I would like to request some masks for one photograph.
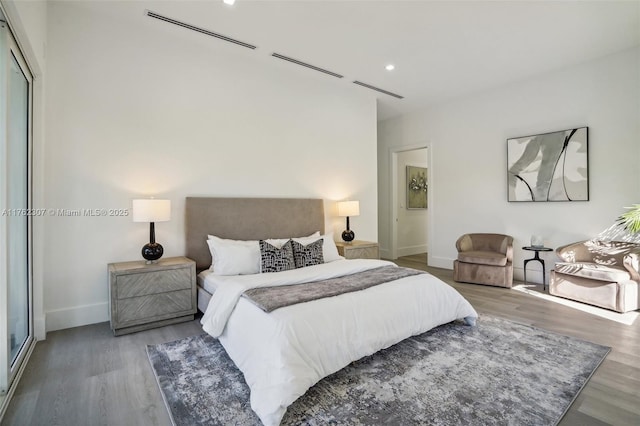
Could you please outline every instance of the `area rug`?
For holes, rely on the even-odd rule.
[[[494,425],[556,425],[610,350],[606,347],[483,314],[474,328],[457,321],[444,325],[355,362],[321,381],[290,406],[283,420],[282,425],[450,425],[471,424]],[[261,425],[249,404],[249,390],[242,376],[217,340],[205,334],[159,345],[147,346],[148,355],[174,425]]]

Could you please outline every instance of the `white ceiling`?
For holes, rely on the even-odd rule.
[[[259,1],[237,0],[235,6],[227,6],[220,0],[209,0],[200,2],[156,1],[149,8],[155,12],[258,46],[252,53],[258,61],[278,61],[269,55],[276,52],[343,75],[343,79],[320,75],[349,90],[374,93],[378,99],[378,119],[385,119],[457,97],[522,80],[640,45],[640,0],[620,1],[405,1],[328,0],[320,1]],[[404,96],[401,100],[354,85],[352,80],[358,80]],[[286,63],[294,72],[317,74],[311,70]],[[390,73],[383,68],[388,63],[396,64],[396,69]],[[210,43],[223,43],[212,38]]]

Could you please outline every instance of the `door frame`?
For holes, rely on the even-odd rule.
[[[417,143],[419,144],[389,147],[390,192],[389,197],[391,206],[388,225],[390,240],[389,257],[393,260],[397,259],[398,245],[398,211],[399,207],[398,192],[397,188],[398,184],[398,154],[402,152],[419,150],[420,149],[427,149],[427,179],[428,183],[427,200],[428,211],[427,212],[427,218],[428,222],[427,227],[428,233],[427,237],[428,257],[429,261],[431,258],[432,236],[434,228],[432,202],[433,196],[432,161],[433,155],[432,144],[429,142]]]
[[[32,215],[26,212],[27,220],[27,272],[28,334],[13,361],[8,349],[8,290],[7,275],[0,275],[0,288],[7,289],[0,292],[0,303],[3,308],[1,315],[3,320],[0,329],[0,338],[2,342],[0,346],[0,362],[3,370],[0,374],[0,419],[2,419],[17,383],[35,346],[34,325],[33,253],[33,224]],[[3,9],[0,7],[1,47],[0,54],[6,55],[8,60],[6,66],[0,72],[0,91],[9,96],[7,84],[10,61],[14,59],[28,83],[27,136],[26,168],[27,176],[27,212],[33,207],[33,168],[34,100],[34,75],[14,34]],[[3,242],[0,246],[0,265],[7,266],[7,245]],[[0,191],[0,206],[6,209],[6,188],[2,187]],[[0,229],[3,235],[7,235],[7,218],[0,218]],[[0,136],[0,149],[6,151],[8,140],[5,134]],[[1,104],[0,111],[3,115],[0,120],[6,124],[7,109],[5,104]],[[7,158],[4,154],[1,160],[0,169],[4,173],[7,169]]]

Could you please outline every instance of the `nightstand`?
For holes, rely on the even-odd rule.
[[[157,263],[147,264],[143,261],[112,263],[108,265],[110,299],[110,318],[112,331],[116,336],[171,324],[192,320],[197,311],[196,296],[196,277],[195,262],[185,257],[161,258]]]
[[[342,241],[336,242],[337,249],[339,254],[347,259],[379,259],[379,247],[378,243],[366,241],[355,240],[350,242],[344,242]]]

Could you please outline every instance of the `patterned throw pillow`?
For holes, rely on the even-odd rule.
[[[296,268],[299,268],[316,265],[324,263],[323,252],[323,244],[324,240],[322,238],[306,246],[296,241],[292,241],[294,258]]]
[[[259,241],[261,257],[261,272],[264,273],[286,271],[286,270],[295,269],[295,265],[292,241],[290,240],[285,243],[282,248],[278,248],[270,244],[263,240]]]

